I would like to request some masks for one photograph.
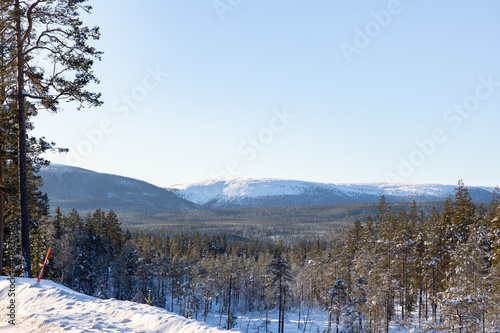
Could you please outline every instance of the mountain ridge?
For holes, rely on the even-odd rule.
[[[269,178],[240,178],[228,180],[214,179],[190,183],[178,184],[163,188],[136,179],[93,171],[77,167],[56,164],[52,164],[39,171],[45,182],[42,191],[47,192],[52,207],[60,206],[65,213],[74,208],[79,210],[110,209],[122,212],[137,212],[146,211],[241,208],[316,205],[326,205],[346,203],[371,203],[378,202],[383,194],[388,202],[412,202],[443,201],[449,196],[454,196],[456,185],[380,183],[327,183]],[[471,196],[475,202],[490,202],[495,188],[491,187],[468,187]]]
[[[444,201],[448,196],[453,195],[457,186],[450,185],[432,184],[370,183],[326,183],[266,178],[261,179],[253,178],[244,178],[240,179],[220,180],[212,180],[183,184],[172,185],[166,188],[179,196],[207,208],[256,207],[263,205],[274,206],[286,205],[330,204],[354,202],[377,202],[383,194],[389,202],[406,202],[414,200],[418,202],[431,201]],[[468,187],[474,201],[481,202],[490,202],[495,187]]]

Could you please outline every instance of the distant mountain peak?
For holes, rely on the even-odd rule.
[[[179,184],[167,187],[178,196],[209,208],[236,207],[248,206],[252,207],[261,206],[328,204],[355,202],[377,202],[383,194],[390,201],[396,202],[417,201],[442,201],[454,193],[456,186],[451,185],[429,184],[370,183],[326,183],[266,178],[261,179],[251,178],[239,178],[225,180],[217,179],[185,184]],[[482,187],[468,187],[475,201],[489,201],[494,188]]]

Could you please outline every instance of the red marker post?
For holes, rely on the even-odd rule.
[[[37,283],[39,283],[42,277],[43,273],[45,267],[49,256],[51,252],[51,247],[49,247],[44,263],[40,274],[38,278]]]

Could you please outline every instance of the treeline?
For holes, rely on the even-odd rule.
[[[474,206],[466,186],[459,184],[454,197],[447,200],[442,211],[434,209],[427,215],[415,204],[408,210],[392,211],[382,197],[375,216],[368,216],[364,222],[358,221],[328,241],[301,242],[291,245],[272,241],[230,239],[225,236],[152,234],[137,232],[133,235],[122,230],[115,213],[98,210],[81,218],[75,210],[67,215],[57,213],[53,219],[42,224],[45,246],[51,244],[54,252],[47,271],[51,279],[90,295],[148,303],[201,321],[208,313],[218,313],[221,327],[235,326],[237,313],[258,313],[262,316],[276,310],[281,321],[291,309],[298,311],[299,326],[304,324],[305,313],[310,309],[326,309],[330,315],[330,329],[341,323],[348,332],[387,331],[391,321],[404,326],[417,319],[443,331],[495,332],[500,329],[500,199],[497,192],[488,208]],[[264,320],[261,332],[269,329],[269,320]]]
[[[117,211],[121,224],[133,231],[144,231],[150,233],[196,235],[196,233],[211,235],[219,235],[221,229],[228,235],[249,239],[253,238],[281,240],[289,247],[303,239],[327,241],[343,227],[352,223],[357,219],[364,220],[369,215],[375,216],[377,212],[377,203],[350,203],[348,204],[297,206],[293,207],[239,208],[227,209],[164,211],[138,212],[125,213]],[[419,209],[429,215],[433,207],[442,210],[444,202],[426,202],[419,204]],[[399,203],[389,202],[388,207],[397,212],[403,209],[410,210],[412,203]]]

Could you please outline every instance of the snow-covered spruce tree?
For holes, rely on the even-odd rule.
[[[98,81],[91,70],[95,59],[99,59],[102,54],[88,44],[88,38],[95,39],[99,38],[98,28],[90,29],[84,26],[79,16],[81,11],[89,12],[91,7],[85,4],[87,0],[1,0],[0,10],[4,19],[4,27],[1,31],[4,41],[15,41],[15,47],[3,70],[15,76],[15,86],[8,86],[6,99],[17,117],[18,163],[20,216],[23,275],[31,278],[30,238],[29,240],[30,218],[28,181],[27,136],[27,120],[29,106],[45,108],[57,112],[60,100],[77,101],[81,107],[86,103],[92,106],[100,106],[100,94],[92,93],[84,89],[87,84]]]

